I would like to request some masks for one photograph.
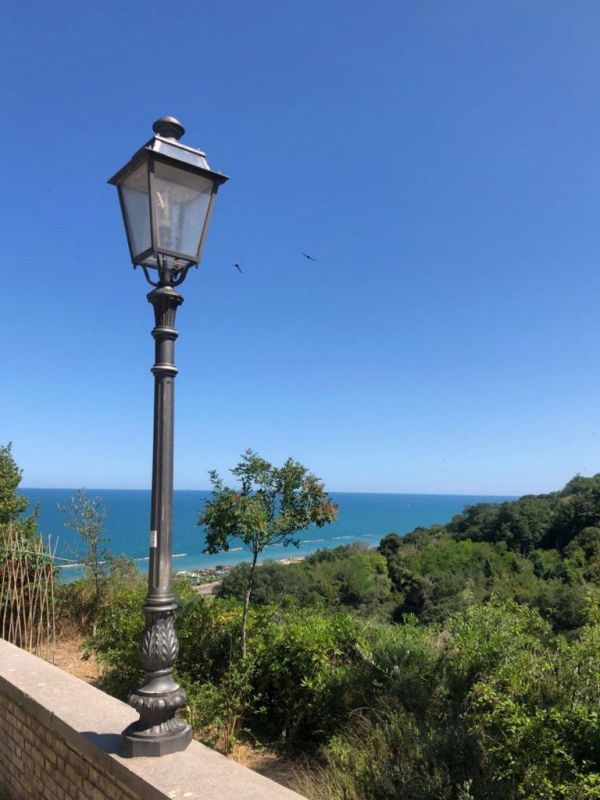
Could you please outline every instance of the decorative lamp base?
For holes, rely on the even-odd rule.
[[[125,757],[157,757],[185,750],[192,740],[192,728],[182,720],[170,720],[170,730],[161,734],[142,728],[139,721],[132,723],[122,734],[120,754]],[[172,723],[178,722],[177,727]]]

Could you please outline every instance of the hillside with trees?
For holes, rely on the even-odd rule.
[[[468,506],[448,524],[417,529],[403,537],[393,532],[384,537],[375,551],[359,544],[314,553],[302,563],[286,566],[271,562],[256,568],[254,603],[317,605],[333,609],[344,608],[399,624],[412,614],[421,624],[440,623],[472,602],[483,603],[494,600],[510,600],[534,608],[558,631],[574,630],[584,624],[590,600],[598,601],[600,581],[600,475],[590,478],[576,477],[561,491],[541,496],[526,496],[514,502]],[[218,596],[242,598],[241,589],[248,566],[241,565],[223,580]]]
[[[585,800],[600,797],[600,476],[575,478],[560,492],[505,503],[469,506],[450,523],[384,537],[376,550],[357,545],[320,551],[293,565],[268,563],[254,567],[252,603],[247,614],[247,652],[243,659],[239,649],[250,565],[240,565],[224,579],[217,598],[199,598],[185,582],[178,586],[181,608],[177,621],[181,650],[177,674],[188,695],[187,715],[200,739],[226,752],[241,740],[257,741],[293,756],[298,766],[294,786],[312,800]],[[124,588],[112,600],[88,645],[105,665],[104,686],[121,697],[140,678],[135,645],[143,624],[139,610],[144,587]]]
[[[599,800],[600,792],[600,475],[590,478],[576,477],[561,491],[507,503],[471,505],[445,525],[416,530],[404,536],[391,532],[373,549],[356,545],[318,552],[295,564],[264,563],[254,566],[252,602],[246,605],[250,565],[240,565],[225,578],[216,597],[200,597],[186,580],[175,582],[180,608],[176,621],[181,648],[176,672],[189,697],[185,713],[199,739],[226,753],[243,741],[284,753],[297,766],[291,784],[311,800]],[[141,608],[146,589],[144,578],[125,559],[118,559],[100,576],[91,561],[82,580],[57,586],[58,627],[70,630],[79,625],[86,647],[103,664],[101,687],[123,699],[141,678],[137,647],[144,623]],[[1,450],[0,535],[5,569],[8,557],[6,531],[22,525],[27,534],[35,537],[35,519],[23,517],[24,505],[16,493],[20,475],[8,447]],[[100,541],[101,520],[95,520],[93,544]],[[245,628],[246,650],[239,648]]]

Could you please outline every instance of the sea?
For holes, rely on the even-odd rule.
[[[391,532],[402,535],[415,529],[449,521],[467,505],[483,502],[499,503],[516,498],[500,496],[328,492],[339,508],[337,522],[323,528],[311,527],[299,533],[299,547],[271,546],[264,551],[262,560],[277,560],[299,555],[306,555],[323,548],[332,548],[357,542],[375,548],[382,537]],[[105,547],[115,555],[124,554],[134,559],[142,572],[148,570],[150,490],[86,489],[88,498],[98,498],[107,511],[104,524]],[[173,571],[178,571],[221,566],[231,566],[248,559],[248,552],[240,541],[232,541],[229,551],[215,555],[202,553],[205,542],[204,532],[197,524],[198,515],[210,495],[208,491],[176,490],[174,494]],[[68,505],[76,491],[72,489],[46,489],[24,488],[20,493],[29,500],[29,511],[37,507],[39,532],[50,545],[60,569],[60,578],[67,581],[77,578],[82,574],[80,559],[81,544],[76,534],[65,525],[66,515],[60,508]]]

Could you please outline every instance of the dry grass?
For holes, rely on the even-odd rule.
[[[100,676],[100,668],[93,654],[86,661],[82,657],[82,636],[72,636],[67,638],[59,638],[56,642],[54,652],[54,658],[50,659],[56,666],[90,684],[96,685]]]
[[[295,789],[296,775],[296,766],[292,760],[267,749],[254,747],[246,743],[236,745],[229,757],[237,762],[270,779],[291,789]]]

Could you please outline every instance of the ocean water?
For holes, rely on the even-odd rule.
[[[339,507],[337,523],[319,529],[313,526],[299,534],[300,544],[298,548],[277,546],[265,549],[263,560],[278,559],[300,554],[305,555],[321,548],[329,548],[360,541],[374,547],[390,531],[403,535],[416,527],[447,522],[467,505],[482,502],[501,502],[515,498],[492,496],[383,494],[370,493],[329,493]],[[108,510],[105,522],[105,535],[111,539],[105,547],[115,554],[123,553],[135,559],[142,571],[147,569],[149,540],[150,490],[127,490],[99,489],[86,491],[87,497],[99,497]],[[203,554],[204,532],[195,524],[198,514],[210,492],[189,490],[174,492],[173,567],[175,571],[194,568],[236,564],[249,558],[241,542],[232,542],[230,551],[213,556]],[[28,488],[20,492],[30,501],[30,509],[36,505],[39,511],[38,528],[45,538],[50,538],[57,557],[77,562],[77,537],[65,524],[65,516],[60,510],[61,505],[68,504],[75,491],[70,489],[42,489]],[[77,577],[82,571],[64,560],[60,578],[67,580]]]

